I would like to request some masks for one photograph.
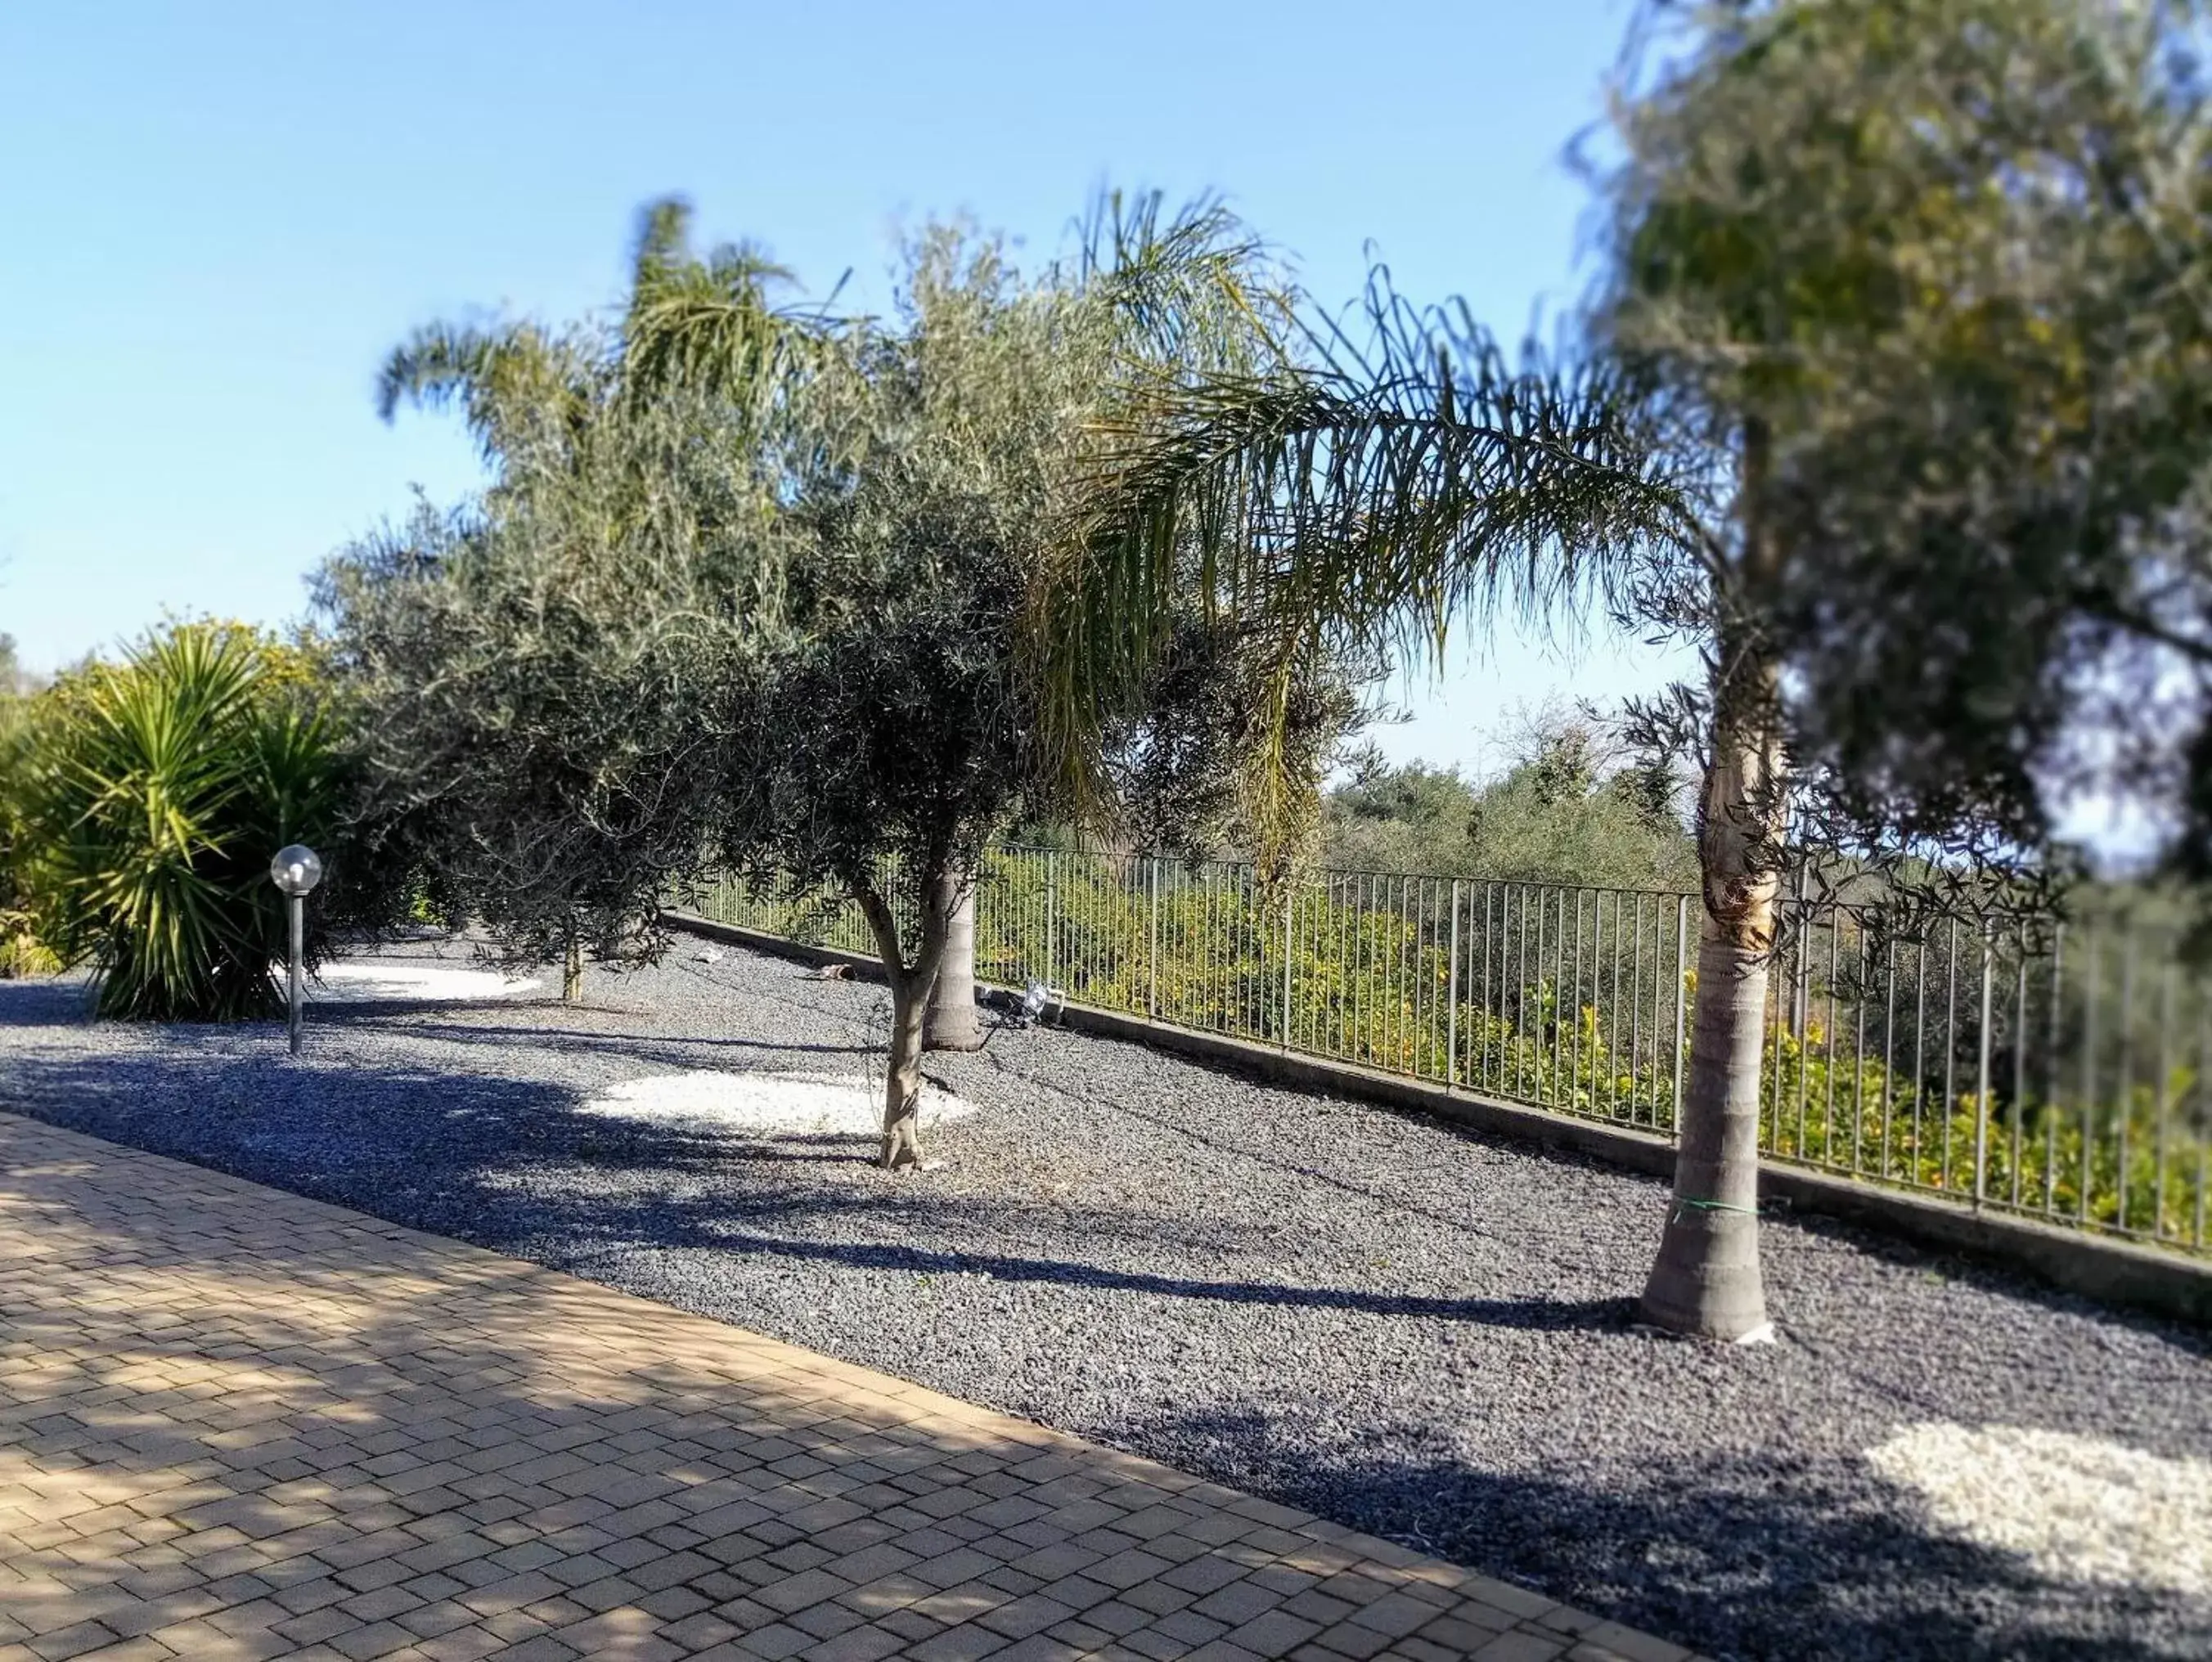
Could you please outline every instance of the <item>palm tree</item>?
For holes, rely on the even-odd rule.
[[[1091,711],[1143,670],[1165,594],[1191,583],[1274,626],[1284,660],[1344,634],[1419,655],[1454,624],[1509,610],[1540,623],[1589,601],[1698,641],[1707,674],[1666,724],[1702,754],[1698,833],[1703,898],[1697,1003],[1673,1199],[1643,1309],[1664,1327],[1734,1340],[1765,1329],[1755,1216],[1759,1036],[1786,831],[1906,876],[1919,850],[1933,895],[2018,875],[2051,828],[2041,776],[2065,776],[2087,686],[2121,687],[2116,634],[2197,657],[2203,632],[2160,622],[2187,615],[2174,506],[2203,476],[2168,459],[2202,429],[2202,195],[2203,5],[2084,7],[2067,0],[1812,0],[1674,8],[1652,2],[1632,37],[1620,165],[1602,181],[1610,232],[1589,366],[1569,376],[1507,373],[1463,312],[1417,316],[1376,285],[1372,354],[1319,329],[1314,368],[1286,376],[1218,376],[1130,404],[1113,464],[1097,476],[1092,526],[1036,627],[1066,767],[1088,767]]]
[[[1326,325],[1309,330],[1307,366],[1255,373],[1216,373],[1145,387],[1115,416],[1116,446],[1093,479],[1088,522],[1056,581],[1042,589],[1031,647],[1048,688],[1056,751],[1078,797],[1095,794],[1099,711],[1114,709],[1147,672],[1175,597],[1193,585],[1273,632],[1278,688],[1311,653],[1348,648],[1416,660],[1433,652],[1455,625],[1512,616],[1541,628],[1601,610],[1620,616],[1698,617],[1770,555],[1770,537],[1748,515],[1717,521],[1713,506],[1735,468],[1666,442],[1665,409],[1600,358],[1568,368],[1510,366],[1462,308],[1420,313],[1394,294],[1380,272],[1369,293],[1370,347]],[[1647,1318],[1672,1330],[1741,1340],[1766,1327],[1755,1234],[1759,1067],[1766,974],[1773,939],[1781,804],[1777,659],[1755,629],[1732,626],[1714,638],[1698,837],[1704,888],[1697,1006],[1673,1203],[1643,1306]],[[1279,864],[1287,852],[1267,834],[1287,826],[1295,786],[1271,743],[1255,752],[1253,798],[1279,810],[1261,826],[1262,852]],[[1761,465],[1755,431],[1735,461],[1749,481]]]

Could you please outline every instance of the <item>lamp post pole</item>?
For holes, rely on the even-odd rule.
[[[290,1053],[295,1057],[301,1052],[304,968],[304,906],[307,895],[318,884],[322,875],[322,864],[314,852],[302,845],[291,845],[278,852],[271,862],[270,877],[287,898],[289,943],[288,973],[289,1038]]]
[[[289,1037],[290,1054],[299,1056],[301,1047],[303,986],[304,895],[293,894],[287,896],[289,927]]]

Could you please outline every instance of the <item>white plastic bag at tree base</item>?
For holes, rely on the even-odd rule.
[[[722,961],[725,955],[721,949],[710,946],[702,949],[694,955],[694,961],[710,964],[717,963]]]

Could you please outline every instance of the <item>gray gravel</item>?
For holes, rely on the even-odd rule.
[[[1650,1180],[1484,1139],[1437,1120],[1274,1089],[1124,1044],[1050,1030],[1000,1032],[981,1056],[932,1058],[932,1073],[983,1110],[935,1132],[936,1171],[893,1179],[849,1140],[701,1134],[579,1115],[595,1088],[678,1068],[865,1070],[883,1024],[884,993],[738,951],[706,965],[685,943],[657,970],[592,980],[588,1005],[428,1004],[318,1011],[307,1058],[289,1062],[277,1028],[89,1027],[66,985],[0,983],[0,1106],[550,1264],[1136,1451],[1521,1582],[1723,1657],[1970,1658],[2212,1656],[2212,1600],[2046,1579],[2021,1560],[1939,1534],[1919,1499],[1875,1476],[1864,1454],[1901,1425],[1938,1419],[2094,1435],[2163,1456],[2212,1459],[2212,1341],[1838,1228],[1778,1222],[1764,1235],[1778,1344],[1729,1352],[1654,1337],[1628,1319],[1662,1219],[1663,1190]]]

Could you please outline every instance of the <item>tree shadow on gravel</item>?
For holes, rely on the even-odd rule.
[[[959,1228],[992,1203],[900,1185],[705,1186],[693,1179],[865,1162],[842,1138],[774,1143],[594,1119],[574,1113],[574,1088],[430,1068],[289,1062],[276,1045],[252,1052],[210,1040],[102,1052],[17,1048],[0,1060],[0,1103],[57,1124],[591,1276],[595,1259],[635,1246],[805,1259],[860,1271],[987,1273],[1002,1280],[1193,1299],[1419,1317],[1516,1330],[1596,1330],[1634,1344],[1626,1300],[1450,1299],[1246,1280],[1212,1282],[1063,1259],[820,1240],[840,1214],[860,1214],[902,1231]],[[1781,1452],[1723,1459],[1661,1447],[1616,1487],[1477,1471],[1431,1446],[1396,1452],[1369,1443],[1328,1460],[1287,1421],[1283,1416],[1185,1415],[1117,1426],[1115,1441],[1527,1584],[1713,1653],[1737,1656],[2049,1662],[2084,1654],[2142,1659],[2212,1653],[2212,1615],[2121,1589],[2055,1589],[2017,1560],[1929,1533],[1906,1507],[1874,1505],[1865,1477]],[[82,1008],[76,987],[0,984],[0,1028],[73,1023]],[[1109,1234],[1114,1219],[1056,1213],[1072,1241]],[[614,1177],[619,1186],[579,1191],[571,1180],[586,1168]],[[764,1232],[779,1223],[811,1237],[793,1241]]]
[[[1867,1226],[1796,1209],[1785,1201],[1771,1204],[1769,1226],[1833,1242],[1886,1263],[1917,1270],[1988,1295],[2150,1335],[2197,1356],[2212,1357],[2212,1329],[2112,1305],[2060,1289],[2003,1263],[1950,1253],[1898,1238]],[[1377,1185],[1283,1156],[1261,1137],[1243,1137],[1214,1125],[1194,1125],[1170,1111],[1127,1101],[1115,1101],[1114,1111],[1184,1137],[1211,1152],[1249,1160],[1364,1201],[1462,1232],[1480,1234],[1483,1228],[1463,1216],[1427,1206]],[[1620,1182],[1648,1185],[1655,1197],[1654,1246],[1667,1180],[1633,1173],[1586,1151],[1548,1143],[1538,1146],[1420,1107],[1355,1101],[1347,1103],[1361,1112],[1420,1125],[1452,1142]],[[1183,1069],[1233,1078],[1255,1090],[1346,1106],[1346,1100],[1294,1089],[1231,1061],[1215,1062],[1164,1053],[1156,1058],[1162,1071]],[[1027,1088],[1097,1105],[1062,1082],[1002,1054],[981,1059]],[[1132,1042],[1085,1034],[1084,1042],[1117,1045]],[[1516,1234],[1524,1251],[1534,1249]],[[1793,1341],[1806,1336],[1792,1328]]]
[[[909,1185],[827,1192],[817,1185],[717,1183],[750,1170],[772,1180],[778,1168],[872,1167],[872,1149],[862,1137],[708,1132],[576,1114],[573,1088],[422,1068],[324,1068],[185,1044],[126,1054],[22,1055],[0,1079],[0,1105],[55,1124],[362,1210],[414,1228],[574,1267],[617,1246],[803,1259],[866,1272],[985,1274],[1012,1283],[1053,1284],[1182,1299],[1421,1318],[1518,1329],[1628,1332],[1634,1310],[1628,1299],[1462,1298],[1243,1279],[1215,1280],[993,1252],[823,1239],[842,1216],[896,1217],[902,1232],[940,1228],[957,1236],[981,1208],[1000,1214],[1028,1204],[915,1190]],[[1065,1239],[1121,1239],[1166,1254],[1179,1246],[1172,1222],[1051,1207],[1051,1223]]]
[[[1239,1413],[1176,1416],[1130,1426],[1117,1440],[1160,1459],[1538,1591],[1721,1658],[1820,1662],[2138,1662],[2212,1655],[2212,1601],[2136,1588],[2068,1586],[2041,1575],[2024,1559],[1930,1531],[1905,1496],[1880,1504],[1862,1478],[1814,1458],[1680,1454],[1640,1460],[1632,1480],[1602,1488],[1571,1480],[1480,1471],[1419,1450],[1316,1463],[1309,1443],[1282,1437],[1265,1416]]]
[[[672,1243],[870,1270],[923,1274],[975,1274],[1016,1284],[1046,1284],[1232,1303],[1336,1310],[1382,1316],[1406,1316],[1503,1327],[1546,1331],[1589,1330],[1627,1332],[1634,1324],[1635,1301],[1626,1298],[1584,1300],[1449,1298],[1237,1280],[1218,1281],[1115,1270],[1079,1262],[923,1248],[897,1244],[850,1243],[781,1239],[709,1227],[695,1240]]]
[[[883,1213],[957,1230],[975,1203],[938,1192],[795,1192],[775,1185],[726,1190],[702,1205],[660,1192],[616,1195],[561,1192],[558,1168],[696,1179],[869,1165],[864,1141],[707,1132],[578,1115],[574,1089],[434,1067],[326,1069],[289,1061],[276,1024],[155,1028],[161,1046],[118,1054],[11,1058],[0,1065],[0,1096],[40,1117],[495,1246],[539,1241],[557,1218],[601,1240],[630,1240],[728,1251],[816,1252],[860,1268],[921,1268],[915,1249],[734,1236],[732,1223],[780,1224],[813,1236],[841,1215]],[[1128,1275],[1128,1289],[1242,1301],[1316,1304],[1535,1328],[1626,1329],[1626,1301],[1607,1299],[1503,1301],[1406,1298],[1387,1309],[1392,1294],[1209,1282]],[[1936,1254],[1849,1223],[1784,1212],[1778,1224],[1993,1295],[2150,1335],[2197,1356],[2212,1356],[2212,1333],[2101,1305],[1997,1266]],[[697,1065],[702,1047],[771,1053],[873,1053],[871,1046],[540,1029],[504,1023],[390,1020],[390,1007],[358,1005],[340,1019],[344,1027],[500,1048],[522,1044],[670,1065]],[[1475,1236],[1482,1224],[1279,1155],[1215,1126],[1192,1128],[1152,1107],[1117,1102],[1116,1110],[1187,1135],[1206,1149],[1260,1161],[1311,1182]],[[0,1029],[82,1024],[84,988],[73,980],[0,982]],[[1056,1230],[1173,1248],[1163,1222],[1054,1209],[1048,1221]],[[1421,1120],[1455,1140],[1616,1174],[1583,1156],[1532,1150],[1437,1115],[1376,1107],[1370,1112]],[[1079,1263],[1023,1259],[991,1272],[1014,1280],[1095,1285],[1118,1273]],[[303,1088],[317,1094],[316,1127],[294,1123],[287,1109]],[[1064,1090],[1058,1083],[994,1057],[989,1063],[1034,1089]],[[223,1109],[188,1126],[169,1123],[180,1107]],[[274,1124],[263,1124],[264,1095],[280,1104]],[[1813,1333],[1792,1327],[1793,1344],[1815,1344]],[[1164,1071],[1200,1065],[1160,1056]],[[550,1180],[532,1196],[533,1171]],[[495,1019],[504,1006],[472,1006]]]

